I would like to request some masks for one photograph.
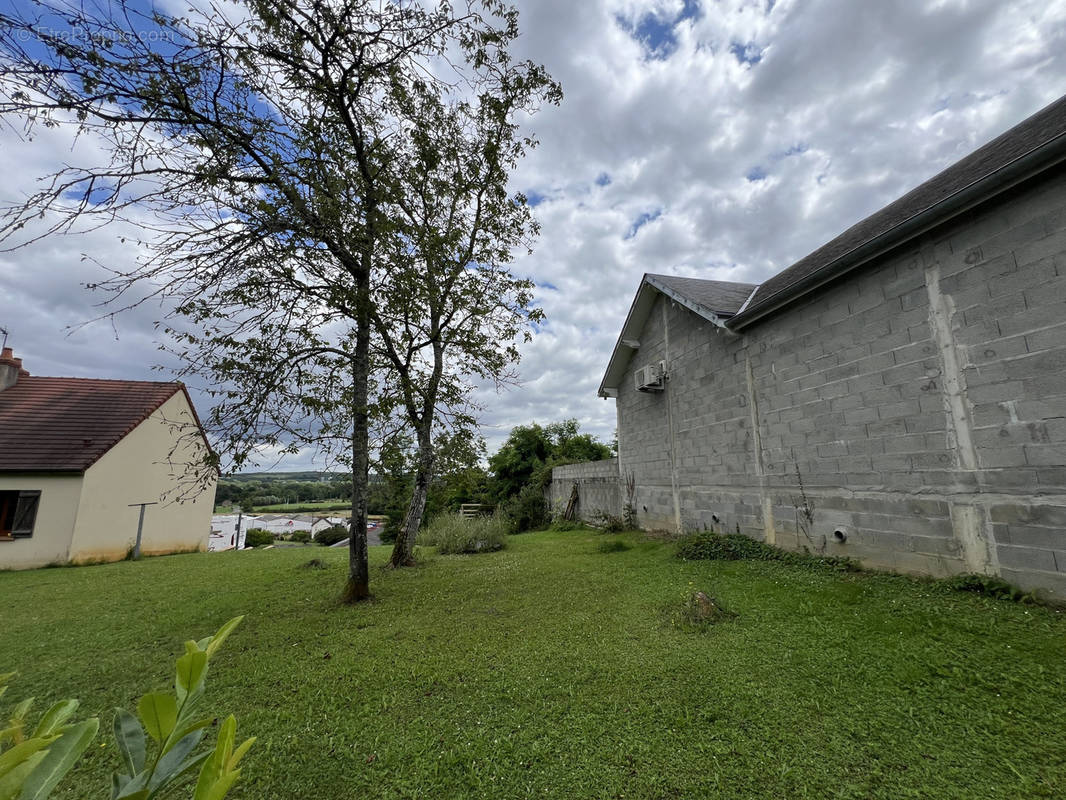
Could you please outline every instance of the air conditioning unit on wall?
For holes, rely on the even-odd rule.
[[[635,387],[638,391],[647,392],[662,391],[665,387],[665,375],[666,377],[665,361],[661,361],[656,364],[646,365],[636,370],[634,375]]]

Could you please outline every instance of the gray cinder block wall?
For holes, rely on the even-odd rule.
[[[643,528],[736,530],[781,546],[854,557],[871,566],[938,576],[983,571],[1066,600],[1066,175],[1060,167],[1040,181],[969,212],[739,334],[717,326],[660,295],[640,337],[641,345],[618,389],[620,474],[636,475],[636,511]],[[668,363],[666,390],[646,394],[633,389],[633,370],[661,359]],[[813,508],[813,523],[803,524],[802,508]]]
[[[549,504],[553,516],[559,516],[567,507],[574,484],[578,486],[577,518],[590,521],[603,514],[622,517],[622,490],[619,479],[618,458],[612,459],[553,467],[549,494]]]

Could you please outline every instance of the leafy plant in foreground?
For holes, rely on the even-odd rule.
[[[235,749],[236,720],[232,714],[221,724],[215,749],[193,756],[205,730],[215,720],[212,715],[203,716],[198,708],[204,693],[209,660],[244,617],[236,617],[222,626],[217,633],[196,642],[190,640],[185,643],[185,653],[176,660],[175,692],[153,692],[142,697],[137,707],[139,719],[125,709],[116,709],[114,733],[126,772],[112,774],[112,800],[148,800],[157,796],[175,780],[202,764],[193,800],[221,800],[240,775],[237,765],[254,741],[254,736]],[[153,756],[149,759],[145,731],[155,743]]]
[[[79,706],[79,701],[72,699],[59,701],[46,711],[29,736],[26,735],[28,714],[34,699],[29,697],[16,706],[6,726],[0,729],[0,800],[42,800],[48,796],[89,745],[97,732],[99,725],[98,719],[93,718],[77,723],[66,724]],[[0,696],[8,689],[7,684],[17,673],[11,672],[0,675]]]
[[[148,800],[161,796],[175,781],[199,766],[200,770],[193,800],[222,800],[241,774],[237,766],[254,741],[254,736],[235,748],[236,720],[232,714],[222,723],[214,749],[192,755],[215,718],[198,710],[204,694],[209,659],[244,617],[236,617],[223,625],[215,635],[185,643],[185,652],[176,662],[174,694],[159,692],[147,693],[137,705],[138,717],[123,708],[116,709],[114,733],[125,771],[112,773],[111,800]],[[100,728],[96,717],[74,724],[66,724],[80,703],[73,699],[56,702],[40,719],[31,736],[26,737],[27,715],[32,704],[32,697],[17,705],[6,727],[0,730],[0,800],[45,800],[88,747]],[[6,684],[16,673],[0,674],[0,696],[6,691]],[[145,732],[155,743],[150,756]]]

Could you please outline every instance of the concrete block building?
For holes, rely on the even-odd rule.
[[[634,510],[642,527],[682,531],[707,527],[750,535],[784,547],[855,557],[868,565],[933,576],[982,571],[1066,600],[1066,97],[1038,113],[758,286],[645,274],[609,361],[598,393],[617,402],[620,486],[632,480]]]
[[[152,554],[207,549],[215,490],[215,473],[198,469],[209,449],[188,394],[180,383],[31,376],[8,347],[0,355],[0,569],[26,569],[54,563],[113,561],[124,559],[136,540],[141,503],[147,503],[142,533],[141,553]]]

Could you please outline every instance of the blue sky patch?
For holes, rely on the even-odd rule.
[[[534,190],[530,190],[525,193],[528,207],[535,207],[541,204],[546,199],[546,195],[540,193]]]
[[[746,177],[749,182],[758,182],[766,179],[768,173],[760,166],[755,166],[747,173]]]
[[[96,188],[89,192],[69,190],[63,193],[64,198],[79,203],[86,202],[91,205],[98,205],[104,202],[110,198],[113,191],[112,187],[103,186]]]
[[[730,45],[729,50],[734,56],[740,64],[753,66],[759,63],[762,59],[763,49],[759,47],[753,42],[749,42],[745,44],[738,42],[734,42]]]
[[[637,234],[639,230],[647,224],[659,218],[662,214],[662,209],[657,209],[651,212],[644,212],[640,214],[632,224],[628,232],[624,237],[624,241],[634,238]]]
[[[682,10],[673,18],[652,12],[647,12],[634,23],[617,13],[614,17],[619,26],[644,46],[648,58],[655,60],[666,60],[675,52],[678,46],[676,27],[686,19],[698,19],[701,15],[700,0],[684,0]]]
[[[607,186],[611,184],[612,180],[609,174],[605,172],[602,172],[596,177],[595,182],[596,185],[603,187]]]

